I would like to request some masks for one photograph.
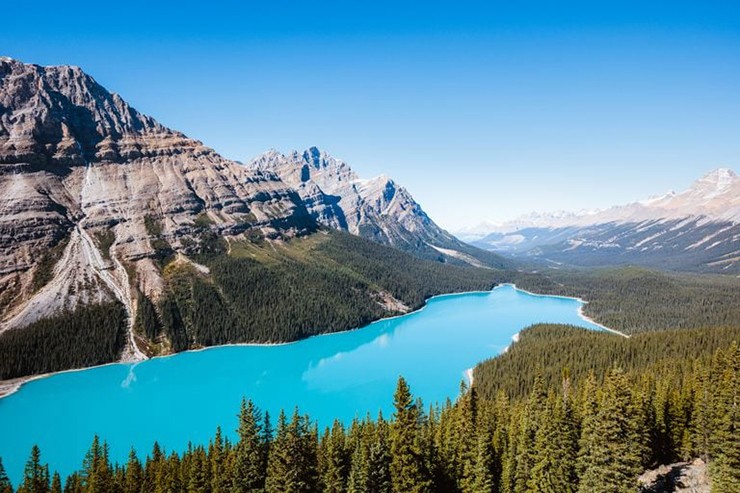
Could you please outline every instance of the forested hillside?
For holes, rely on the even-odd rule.
[[[691,373],[691,367],[697,359],[707,358],[718,349],[729,346],[733,341],[740,341],[740,327],[700,329],[680,329],[669,331],[639,333],[628,338],[605,332],[594,331],[566,325],[538,324],[523,330],[520,334],[519,340],[504,353],[481,363],[475,368],[474,377],[476,386],[482,397],[493,398],[500,390],[511,398],[518,398],[530,393],[536,374],[541,378],[546,388],[557,389],[562,381],[564,370],[573,381],[581,381],[591,372],[600,384],[611,369],[617,366],[628,372],[641,373],[656,372],[675,376],[674,383],[678,387],[684,384],[683,375]]]
[[[737,297],[740,292],[740,278],[727,276],[674,274],[634,267],[581,270],[546,269],[538,272],[504,271],[499,281],[516,283],[517,287],[541,294],[579,297],[589,302],[584,308],[585,313],[602,324],[629,334],[648,331],[689,328],[724,327],[740,327],[740,304]]]
[[[495,270],[458,266],[420,259],[394,249],[341,232],[323,232],[284,242],[268,242],[261,239],[228,243],[216,235],[204,236],[193,261],[170,254],[161,260],[165,287],[161,299],[151,299],[139,292],[134,326],[139,344],[151,354],[159,354],[199,347],[238,342],[277,342],[290,341],[316,334],[359,327],[379,318],[406,312],[421,307],[427,298],[442,293],[490,289],[494,286]],[[125,312],[114,304],[81,308],[35,324],[27,328],[7,331],[0,335],[0,379],[116,361],[125,343]]]
[[[591,375],[571,379],[566,372],[558,385],[548,386],[536,375],[530,393],[511,399],[501,390],[491,399],[481,399],[476,388],[464,389],[456,403],[427,408],[413,397],[407,383],[400,378],[394,398],[395,411],[389,422],[384,418],[357,420],[347,427],[337,423],[320,433],[310,418],[295,411],[290,418],[281,413],[275,424],[250,403],[244,403],[239,416],[236,443],[223,438],[220,429],[207,446],[193,445],[183,454],[169,453],[156,444],[144,459],[133,450],[126,465],[110,465],[106,446],[96,438],[79,471],[64,481],[43,463],[41,451],[34,447],[17,491],[39,493],[118,491],[123,492],[336,492],[397,493],[416,492],[507,493],[552,492],[626,493],[638,491],[637,477],[644,468],[682,458],[700,457],[709,462],[713,493],[733,493],[740,482],[740,408],[737,404],[740,385],[740,349],[735,342],[678,367],[643,367],[638,371],[626,371],[613,367],[601,379]],[[0,491],[7,493],[14,491],[0,469]],[[673,385],[678,375],[684,383],[680,386]]]

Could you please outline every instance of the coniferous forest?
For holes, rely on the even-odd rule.
[[[650,466],[699,457],[709,463],[713,493],[736,493],[740,483],[740,347],[726,335],[714,351],[686,357],[681,365],[658,364],[638,356],[628,371],[617,366],[599,365],[586,375],[574,376],[562,366],[559,381],[545,380],[535,368],[521,376],[531,380],[530,391],[509,396],[505,389],[480,392],[478,382],[470,388],[463,385],[458,400],[428,407],[414,397],[406,381],[400,378],[395,392],[393,416],[361,419],[344,426],[337,422],[323,430],[296,409],[289,417],[282,412],[275,421],[245,400],[238,415],[237,439],[232,442],[218,429],[208,445],[193,445],[181,454],[168,452],[155,443],[150,451],[131,451],[127,464],[110,464],[106,443],[95,437],[79,471],[63,479],[43,462],[43,450],[31,449],[21,484],[14,489],[0,468],[0,493],[179,492],[365,492],[369,493],[442,492],[500,493],[551,492],[614,493],[638,491],[637,475]],[[480,371],[476,374],[485,381],[486,374]]]

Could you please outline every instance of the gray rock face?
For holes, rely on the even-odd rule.
[[[409,251],[431,247],[454,249],[460,244],[456,239],[433,222],[405,188],[398,186],[392,179],[383,175],[370,179],[362,179],[345,163],[314,147],[302,152],[295,151],[286,155],[271,150],[247,164],[247,168],[256,171],[272,172],[298,191],[312,216],[319,222],[329,227],[339,229]]]
[[[110,93],[76,67],[40,67],[0,57],[0,191],[0,290],[13,295],[3,297],[2,329],[21,326],[74,303],[116,297],[133,311],[129,286],[133,284],[155,295],[160,281],[150,258],[154,253],[153,240],[164,240],[177,252],[198,241],[197,217],[224,235],[238,235],[252,228],[267,236],[298,234],[315,226],[298,194],[273,174],[245,167],[223,158],[199,142],[167,128],[129,106],[117,95]],[[65,263],[59,263],[50,284],[34,292],[32,281],[46,250],[66,238]],[[102,252],[99,235],[114,232],[109,251]],[[86,277],[90,281],[80,285],[74,284]],[[151,224],[158,225],[154,235]]]

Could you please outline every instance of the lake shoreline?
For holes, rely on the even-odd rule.
[[[583,307],[589,302],[577,297],[573,297],[558,295],[551,295],[535,293],[518,287],[513,283],[502,283],[496,285],[490,290],[481,290],[447,293],[432,296],[426,299],[418,309],[392,316],[380,318],[360,327],[351,328],[333,332],[325,332],[292,341],[272,343],[230,343],[199,348],[163,355],[159,355],[138,361],[117,361],[81,368],[75,368],[35,375],[21,377],[5,380],[0,380],[0,400],[12,395],[20,390],[22,386],[33,381],[61,374],[84,371],[114,365],[135,365],[142,362],[159,358],[169,358],[183,353],[198,352],[227,347],[260,347],[283,346],[291,344],[296,344],[314,337],[330,336],[360,330],[376,324],[399,318],[413,315],[421,312],[427,307],[429,302],[440,298],[476,294],[486,294],[502,287],[510,286],[519,291],[532,296],[575,300],[582,304],[578,309],[578,314],[581,319],[604,330],[629,338],[629,336],[619,331],[607,327],[593,320],[583,312]],[[472,385],[473,368],[465,370],[465,374],[469,379]],[[518,332],[514,337],[514,343],[518,340]]]

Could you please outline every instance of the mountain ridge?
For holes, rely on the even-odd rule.
[[[552,266],[561,264],[587,266],[635,264],[677,270],[700,271],[734,274],[740,272],[740,178],[731,168],[718,168],[697,179],[688,189],[601,210],[576,213],[563,212],[526,215],[507,223],[469,230],[459,235],[476,246],[498,252],[505,252],[521,258],[549,262]]]

